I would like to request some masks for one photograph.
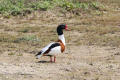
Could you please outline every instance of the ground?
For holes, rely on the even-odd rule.
[[[55,63],[51,63],[47,62],[50,60],[46,57],[42,57],[40,60],[36,60],[33,54],[23,53],[23,57],[19,56],[13,56],[11,57],[6,54],[8,53],[6,53],[0,57],[0,76],[1,80],[55,80],[59,79],[68,80],[119,80],[120,76],[120,60],[119,62],[120,49],[118,48],[105,47],[89,46],[72,46],[68,47],[66,52],[57,57],[57,62]]]
[[[95,11],[94,14],[90,14],[86,13],[80,15],[82,16],[77,16],[69,12],[65,14],[61,13],[57,13],[53,10],[54,11],[37,11],[33,13],[23,17],[24,16],[13,17],[9,19],[8,19],[1,17],[0,22],[0,45],[1,43],[0,50],[0,80],[58,80],[112,80],[119,80],[120,76],[120,22],[120,18],[119,20],[120,14],[120,10],[118,9],[110,12],[104,11],[98,15]],[[56,63],[50,63],[48,57],[41,57],[40,59],[36,59],[35,54],[40,51],[40,49],[49,43],[57,40],[56,28],[59,23],[64,23],[68,24],[68,26],[72,30],[67,32],[63,31],[66,39],[66,51],[63,53],[57,56],[57,58]]]

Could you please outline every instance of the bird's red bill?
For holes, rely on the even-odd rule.
[[[65,30],[69,31],[70,29],[69,30],[66,24],[65,29]]]

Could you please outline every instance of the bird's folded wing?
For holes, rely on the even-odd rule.
[[[40,50],[43,52],[41,54],[45,53],[49,48],[51,45],[55,43],[54,41],[53,43],[51,43],[45,47],[41,49],[43,50]]]

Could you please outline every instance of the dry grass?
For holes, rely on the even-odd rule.
[[[93,16],[77,18],[79,20],[75,20],[74,18],[72,25],[71,23],[71,29],[76,32],[78,32],[78,34],[82,34],[83,35],[78,37],[80,38],[76,37],[79,35],[76,34],[74,38],[74,40],[71,40],[75,43],[77,44],[75,45],[90,45],[105,46],[113,46],[120,47],[120,35],[119,37],[120,31],[120,25],[119,21],[120,23],[119,15],[120,17],[119,11],[114,11],[116,12],[111,11],[113,12],[108,12],[102,15],[98,16]]]
[[[108,36],[95,34],[87,33],[84,37],[85,42],[84,40],[83,42],[88,45],[92,45],[105,46],[113,46],[120,47],[119,43],[120,45],[120,37],[118,36]]]
[[[58,12],[55,18],[54,16],[53,19],[55,19],[54,23],[51,20],[48,25],[44,23],[44,20],[42,24],[42,19],[36,19],[32,20],[28,18],[29,19],[23,20],[16,18],[17,19],[10,21],[9,19],[8,23],[4,21],[1,25],[0,28],[2,31],[0,34],[0,40],[1,44],[3,42],[12,43],[17,45],[21,45],[25,44],[27,46],[31,46],[32,48],[37,47],[42,47],[46,45],[50,42],[55,41],[57,40],[56,27],[60,22],[62,23],[63,21],[68,24],[68,25],[73,33],[73,34],[69,32],[65,32],[66,41],[70,44],[83,45],[91,45],[108,46],[114,46],[119,47],[119,43],[120,38],[119,34],[120,30],[119,23],[119,12],[117,12],[116,11],[116,15],[114,15],[115,12],[108,12],[106,16],[106,14],[98,16],[99,15],[94,16],[96,15],[77,16],[73,16],[73,18],[69,19],[71,17],[61,17],[61,18],[59,21],[57,18]],[[43,16],[45,20],[47,20],[51,18],[50,16],[48,17]],[[48,16],[49,14],[50,13],[46,13],[46,16]],[[43,15],[42,13],[39,17],[42,17]],[[54,25],[53,25],[55,22],[57,23]],[[38,12],[37,14],[39,14]],[[54,12],[53,13],[54,15]]]
[[[0,42],[13,42],[16,38],[16,37],[9,34],[1,33],[0,36]]]

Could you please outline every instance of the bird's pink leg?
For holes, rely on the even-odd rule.
[[[54,64],[56,61],[56,56],[54,56]]]
[[[52,56],[50,56],[50,62],[52,62]]]

